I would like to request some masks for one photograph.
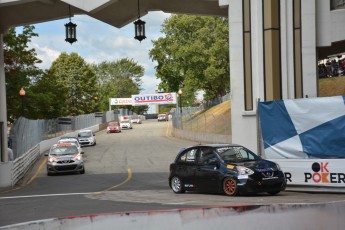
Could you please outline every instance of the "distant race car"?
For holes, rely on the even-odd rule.
[[[92,146],[96,145],[96,140],[94,136],[95,136],[92,130],[80,130],[78,133],[78,137],[79,143],[83,146]]]
[[[170,164],[170,168],[169,185],[174,193],[181,193],[188,191],[195,190],[209,192],[221,192],[227,195],[232,196],[239,194],[259,193],[266,192],[272,195],[277,194],[286,189],[286,180],[283,172],[277,163],[263,159],[244,147],[239,145],[227,144],[210,144],[208,145],[198,145],[183,149],[179,152],[174,162]]]
[[[117,123],[119,122],[109,122],[107,126],[107,133],[119,133],[121,132],[121,128],[119,124]]]
[[[83,154],[84,154],[84,153],[80,144],[78,138],[74,137],[63,137],[59,139],[57,143],[73,143],[77,146],[79,151]]]
[[[131,120],[132,123],[141,124],[142,124],[142,119],[138,116],[133,116]]]
[[[166,114],[158,114],[158,119],[157,117],[158,122],[161,121],[168,121],[169,119],[168,115]]]
[[[120,125],[121,129],[132,129],[133,128],[132,124],[130,120],[124,120],[120,122]]]

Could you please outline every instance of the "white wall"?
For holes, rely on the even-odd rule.
[[[317,45],[318,47],[327,46],[331,46],[331,43],[335,41],[340,41],[345,39],[345,32],[344,28],[345,16],[345,9],[330,11],[330,2],[323,0],[317,0],[315,1],[307,0],[305,4],[303,0],[302,3],[307,5],[307,1],[313,5],[316,5],[316,13]]]

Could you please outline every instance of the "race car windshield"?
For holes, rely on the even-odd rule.
[[[257,160],[259,157],[257,156],[253,153],[248,150],[241,147],[228,147],[224,148],[218,148],[217,151],[221,158],[226,162],[241,162]]]
[[[52,155],[73,155],[79,152],[78,151],[78,150],[76,146],[67,146],[65,147],[53,147],[50,153]]]
[[[77,135],[80,137],[91,137],[92,136],[91,132],[82,132]]]

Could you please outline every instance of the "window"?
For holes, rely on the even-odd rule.
[[[205,149],[201,149],[200,153],[199,164],[202,165],[207,165],[211,162],[213,162],[217,159],[218,159],[216,154],[215,154],[211,148],[203,148]]]
[[[182,155],[181,156],[179,160],[181,162],[194,162],[196,161],[196,157],[197,149],[192,149],[186,152]]]

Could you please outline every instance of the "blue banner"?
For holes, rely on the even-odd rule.
[[[344,96],[331,97],[309,98],[290,100],[284,100],[265,102],[260,102],[258,105],[260,123],[266,158],[272,159],[283,158],[320,158],[324,159],[335,158],[345,158],[345,109]]]

